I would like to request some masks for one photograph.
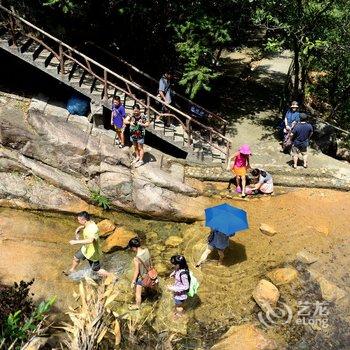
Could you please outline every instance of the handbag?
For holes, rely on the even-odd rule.
[[[143,276],[142,277],[142,285],[147,288],[155,288],[157,285],[159,281],[158,280],[158,274],[156,270],[152,265],[152,262],[148,268],[143,261],[139,258],[137,256],[137,258],[139,261],[147,271],[147,273]]]

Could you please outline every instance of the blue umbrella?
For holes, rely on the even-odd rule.
[[[233,235],[236,231],[244,230],[248,228],[247,213],[243,210],[239,208],[234,207],[225,203],[220,205],[205,209],[206,222],[205,225],[215,230],[217,230],[229,236]]]

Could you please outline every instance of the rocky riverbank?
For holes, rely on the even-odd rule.
[[[118,297],[113,307],[135,325],[143,324],[155,340],[172,338],[178,346],[190,346],[194,349],[208,349],[217,344],[213,349],[225,349],[225,344],[247,344],[246,349],[301,349],[310,348],[318,350],[348,348],[349,344],[349,303],[350,283],[348,274],[350,237],[348,230],[350,193],[327,190],[308,189],[293,191],[273,197],[263,197],[248,201],[226,200],[232,204],[247,210],[250,226],[249,230],[237,233],[231,240],[223,265],[217,265],[217,257],[214,253],[200,270],[194,266],[206,244],[207,230],[201,221],[193,224],[169,223],[143,219],[120,213],[108,213],[109,221],[100,223],[105,253],[102,264],[108,269],[118,274],[121,278],[116,285]],[[0,242],[3,260],[1,271],[2,282],[9,283],[15,280],[35,278],[34,291],[38,299],[53,295],[58,295],[57,312],[64,312],[69,305],[75,304],[71,294],[77,286],[76,282],[87,273],[87,265],[83,265],[71,281],[60,272],[68,266],[75,249],[68,244],[77,224],[74,216],[54,213],[23,211],[2,208],[0,212]],[[130,234],[138,234],[149,248],[161,277],[161,293],[157,298],[151,297],[146,299],[140,312],[129,313],[126,305],[134,300],[130,286],[132,253],[121,250]],[[171,270],[170,256],[181,252],[187,257],[191,269],[200,282],[199,296],[189,301],[187,315],[180,321],[174,321],[171,316],[172,299],[165,287],[170,281],[166,278]],[[279,308],[282,314],[274,315],[261,310],[264,301]],[[300,324],[300,303],[309,307],[309,316]],[[317,306],[318,321],[312,321]],[[211,198],[211,204],[217,204],[219,199]],[[292,319],[288,318],[288,312],[292,312]],[[158,338],[158,334],[163,334],[163,338]]]
[[[28,110],[18,108],[13,99],[3,99],[0,108],[0,205],[22,208],[55,210],[73,212],[92,207],[91,192],[96,191],[109,200],[113,209],[161,218],[176,220],[194,220],[198,218],[197,205],[203,209],[197,190],[183,182],[183,176],[179,176],[176,172],[161,170],[158,162],[150,162],[135,170],[131,165],[131,152],[128,148],[120,149],[114,145],[114,132],[93,127],[86,118],[68,115],[64,110],[51,108],[44,111],[43,101],[33,99]]]

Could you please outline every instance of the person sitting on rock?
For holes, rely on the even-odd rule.
[[[128,116],[124,121],[125,124],[129,124],[130,140],[133,144],[135,149],[135,157],[131,164],[134,164],[135,168],[143,165],[144,163],[143,159],[144,155],[144,147],[143,149],[145,134],[145,128],[149,126],[149,122],[146,116],[141,113],[140,106],[136,103],[133,108],[133,112],[132,116]]]
[[[100,267],[100,259],[102,254],[101,249],[99,235],[99,229],[95,222],[91,219],[90,214],[85,211],[83,211],[78,214],[77,219],[81,226],[78,227],[75,232],[76,236],[76,240],[71,240],[68,242],[72,245],[83,245],[74,255],[71,269],[68,271],[71,273],[75,272],[76,269],[80,262],[81,261],[86,259],[89,263],[91,269],[99,275],[105,277],[113,275]],[[83,229],[83,239],[80,241],[79,232]]]
[[[224,255],[224,251],[229,245],[229,237],[223,233],[217,230],[212,229],[207,239],[208,243],[206,250],[203,253],[196,265],[196,267],[200,267],[203,262],[205,262],[210,253],[215,250],[218,252],[219,256],[219,263],[223,264]]]
[[[175,305],[174,316],[176,318],[183,316],[184,309],[183,304],[187,300],[188,296],[188,292],[190,288],[190,274],[187,262],[183,255],[173,255],[170,260],[171,264],[173,265],[175,269],[170,275],[170,277],[174,278],[174,283],[172,286],[168,286],[168,289],[173,293],[173,297]]]
[[[265,194],[273,194],[274,189],[272,176],[267,172],[261,169],[256,169],[251,170],[251,175],[253,176],[255,184],[251,187],[252,193],[250,194],[256,194],[260,193]]]
[[[151,256],[148,248],[141,246],[140,238],[136,237],[130,240],[128,246],[132,251],[136,253],[136,257],[133,260],[134,266],[133,277],[131,283],[131,288],[135,288],[135,304],[129,306],[129,310],[139,310],[142,300],[143,283],[142,279],[148,272],[148,270],[151,266]]]

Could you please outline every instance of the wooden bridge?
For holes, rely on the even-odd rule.
[[[117,95],[121,97],[127,111],[131,111],[133,105],[137,103],[141,105],[151,122],[148,131],[168,143],[183,151],[189,161],[203,163],[225,163],[228,157],[231,145],[230,141],[225,135],[227,122],[221,117],[208,111],[182,96],[177,94],[180,104],[175,107],[159,100],[154,94],[148,92],[142,85],[141,81],[131,77],[131,71],[149,79],[153,79],[126,62],[120,59],[120,63],[125,66],[125,75],[129,75],[129,80],[49,34],[11,11],[0,5],[0,47],[13,55],[43,71],[54,78],[78,91],[96,103],[110,109],[113,97]],[[155,123],[158,116],[162,119],[167,116],[171,116],[177,125],[168,127],[163,123]],[[205,113],[206,119],[199,119],[190,114],[192,106],[198,108]],[[164,105],[170,112],[166,114],[162,113]]]

